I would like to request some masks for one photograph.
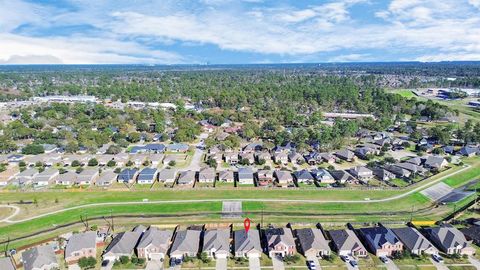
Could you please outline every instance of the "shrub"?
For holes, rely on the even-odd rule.
[[[127,256],[121,256],[120,259],[120,263],[123,264],[127,264],[129,261],[129,257]]]

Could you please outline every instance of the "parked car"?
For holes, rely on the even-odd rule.
[[[343,260],[348,263],[350,260],[349,256],[342,255],[341,258]]]
[[[358,267],[358,265],[357,261],[353,260],[351,260],[350,263],[351,266],[354,267]]]
[[[316,267],[314,261],[309,260],[308,262],[307,260],[307,265],[310,270],[316,270]]]
[[[108,266],[109,262],[109,260],[103,260],[101,264],[102,267],[104,267]]]
[[[379,259],[384,263],[388,263],[389,262],[388,258],[384,256],[380,256]]]
[[[432,254],[432,258],[437,262],[441,263],[443,262],[443,258],[440,256],[436,254]]]

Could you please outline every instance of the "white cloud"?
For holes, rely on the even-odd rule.
[[[100,64],[125,63],[159,63],[168,64],[185,62],[182,58],[176,54],[157,50],[151,50],[130,42],[121,42],[114,40],[81,37],[63,38],[40,38],[26,37],[10,34],[0,34],[0,61],[6,63],[25,63],[30,58],[34,64],[40,62],[47,63],[47,59],[52,59],[54,63],[81,64],[95,63]]]
[[[470,0],[467,2],[473,6],[479,9],[480,9],[480,0]]]

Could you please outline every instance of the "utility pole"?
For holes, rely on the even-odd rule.
[[[263,227],[263,223],[264,213],[264,208],[262,204],[261,218],[261,222],[260,226],[261,228],[260,229],[264,228]]]
[[[111,219],[112,233],[114,230],[114,223],[113,216],[113,212],[114,211],[110,210]]]
[[[413,219],[414,205],[412,205],[410,219],[410,223],[412,223]]]

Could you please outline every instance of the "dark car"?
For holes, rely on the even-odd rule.
[[[101,266],[104,267],[108,266],[108,265],[110,261],[108,260],[104,260],[103,262],[102,260]]]

